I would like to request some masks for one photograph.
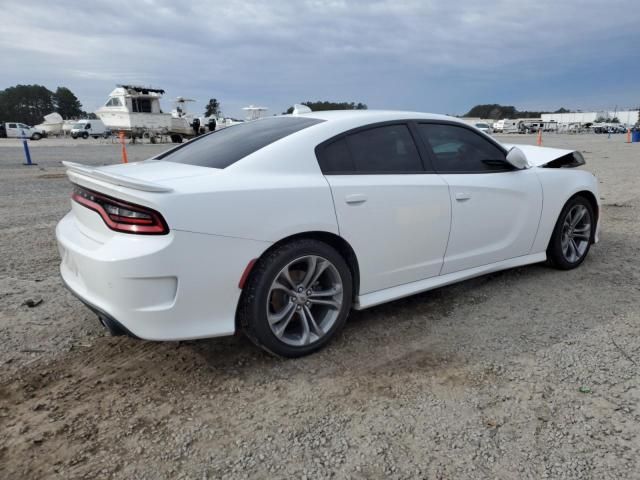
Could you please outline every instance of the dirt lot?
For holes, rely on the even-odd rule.
[[[0,140],[0,479],[65,478],[198,478],[500,478],[640,478],[640,144],[624,144],[624,136],[547,136],[544,145],[580,149],[601,182],[603,227],[600,241],[580,269],[564,273],[539,265],[494,274],[354,314],[337,340],[317,355],[294,361],[277,360],[255,349],[242,336],[194,342],[154,343],[106,335],[93,314],[64,289],[58,276],[58,257],[53,227],[69,208],[69,187],[59,161],[66,159],[94,164],[119,162],[119,146],[90,140],[32,142],[35,167],[24,167],[20,143]],[[168,146],[136,145],[129,148],[129,160],[143,159]],[[535,143],[534,137],[511,136],[508,142]]]

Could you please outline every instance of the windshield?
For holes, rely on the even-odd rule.
[[[489,125],[485,123],[476,123],[476,127],[479,128],[489,128]]]
[[[122,101],[120,97],[110,97],[105,104],[105,106],[122,106]]]
[[[81,123],[75,123],[77,124],[73,124],[72,129],[83,129],[85,124]]]
[[[324,121],[319,119],[289,116],[267,118],[243,123],[224,128],[197,138],[177,148],[155,157],[156,160],[163,160],[178,163],[222,169],[268,145],[294,133]]]

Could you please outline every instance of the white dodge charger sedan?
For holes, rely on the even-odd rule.
[[[585,164],[580,152],[528,146],[505,146],[471,126],[447,116],[409,112],[365,111],[331,111],[272,117],[229,127],[203,136],[142,162],[96,167],[65,163],[73,186],[71,210],[58,224],[56,232],[62,259],[61,275],[68,288],[95,312],[110,333],[125,333],[148,340],[178,340],[229,335],[241,329],[257,345],[275,354],[294,358],[323,347],[343,326],[352,308],[362,309],[480,275],[546,260],[561,270],[580,266],[598,235],[599,205],[596,178],[586,170],[573,168]]]

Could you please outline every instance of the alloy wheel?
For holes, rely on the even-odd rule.
[[[315,255],[307,255],[294,260],[282,268],[272,283],[267,298],[267,319],[272,333],[285,344],[293,346],[305,346],[317,342],[329,332],[338,318],[343,302],[343,284],[337,269],[328,259]]]
[[[584,256],[588,248],[591,237],[591,216],[587,208],[581,204],[576,204],[568,211],[563,223],[561,241],[562,254],[567,261],[571,263],[576,263]]]

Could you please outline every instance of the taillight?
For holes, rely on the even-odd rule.
[[[162,216],[154,210],[120,200],[80,187],[76,185],[72,194],[72,199],[78,203],[98,213],[109,228],[119,232],[137,234],[160,235],[167,234],[169,229]]]

